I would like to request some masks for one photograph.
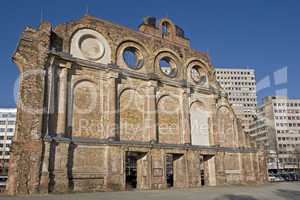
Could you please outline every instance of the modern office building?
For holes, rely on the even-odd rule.
[[[268,165],[269,171],[277,171],[277,169],[287,171],[296,170],[299,166],[300,153],[298,150],[300,143],[300,99],[288,99],[288,97],[282,96],[269,96],[264,98],[263,104],[259,107],[257,117],[253,123],[250,127],[250,133],[256,140],[258,145],[264,145],[268,150],[269,154]]]
[[[215,72],[217,80],[226,92],[228,94],[229,100],[238,117],[242,120],[243,127],[244,127],[246,132],[248,132],[251,121],[256,114],[257,100],[256,92],[256,88],[255,69],[246,69],[238,68],[234,69],[228,68],[215,68]]]
[[[16,113],[16,109],[14,108],[0,108],[0,189],[5,188],[7,177],[8,168],[8,164],[10,157],[10,148],[14,134],[15,129]]]

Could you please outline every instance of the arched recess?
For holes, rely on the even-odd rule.
[[[203,145],[208,146],[209,144],[209,127],[208,123],[209,117],[209,113],[205,106],[202,102],[197,101],[191,104],[190,111],[191,131],[191,141],[192,145]]]
[[[125,89],[120,95],[120,101],[119,99],[120,105],[119,104],[120,114],[120,140],[136,140],[141,141],[145,140],[144,133],[145,133],[144,118],[144,113],[145,99],[143,95],[136,90],[134,89]]]
[[[234,117],[232,111],[228,108],[224,106],[223,106],[219,108],[217,112],[217,120],[218,118],[217,124],[218,142],[221,146],[226,147],[234,147],[237,141],[236,140],[234,127]]]
[[[182,127],[181,126],[181,116],[180,101],[175,97],[174,97],[166,95],[160,98],[157,105],[157,109],[158,131],[158,139],[160,143],[180,144],[182,140],[181,131]]]
[[[100,104],[100,92],[97,86],[94,82],[87,80],[81,80],[74,85],[73,90],[72,114],[72,136],[74,137],[103,138],[103,125],[101,109]]]
[[[111,63],[111,48],[107,39],[99,32],[89,28],[81,28],[74,33],[70,42],[70,54],[75,57],[82,59],[87,60],[94,62],[105,64]]]

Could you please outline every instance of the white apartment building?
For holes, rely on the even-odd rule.
[[[288,97],[280,96],[269,96],[264,98],[263,105],[259,107],[257,118],[250,127],[250,133],[256,140],[258,145],[264,145],[269,151],[269,169],[272,170],[288,170],[286,171],[297,169],[300,163],[300,151],[296,149],[299,148],[300,142],[300,99],[288,99]]]
[[[16,109],[14,108],[0,108],[0,191],[2,187],[5,187],[5,183],[7,178],[7,173],[8,165],[10,157],[10,149],[15,130],[16,114]]]
[[[246,132],[249,132],[249,125],[256,114],[257,100],[256,92],[256,88],[255,69],[242,69],[220,68],[215,68],[215,72],[217,80],[226,92],[228,94],[229,100],[233,107],[237,115],[242,121]]]

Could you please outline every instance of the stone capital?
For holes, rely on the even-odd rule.
[[[182,92],[183,95],[191,96],[191,88],[184,88]]]
[[[154,88],[158,87],[158,85],[157,81],[151,80],[147,82],[147,87],[154,87]]]
[[[114,71],[109,70],[109,71],[106,72],[104,78],[108,79],[112,78],[115,79],[119,78],[119,73]]]
[[[70,62],[59,62],[58,66],[61,68],[71,69],[72,67],[72,63]]]

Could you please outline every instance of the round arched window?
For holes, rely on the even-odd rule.
[[[207,78],[206,74],[202,68],[200,66],[196,65],[192,67],[191,70],[191,77],[194,82],[198,84],[205,84],[207,82]]]
[[[162,24],[162,32],[164,35],[168,35],[170,32],[169,28],[170,30],[170,26],[168,22],[164,21]]]
[[[135,69],[139,69],[143,64],[143,56],[139,50],[137,48],[133,47],[128,47],[124,49],[123,53],[123,57],[124,61],[129,68]]]
[[[160,59],[159,64],[160,69],[165,75],[170,76],[171,76],[171,77],[176,75],[176,66],[175,62],[170,58],[168,57],[164,57]]]

